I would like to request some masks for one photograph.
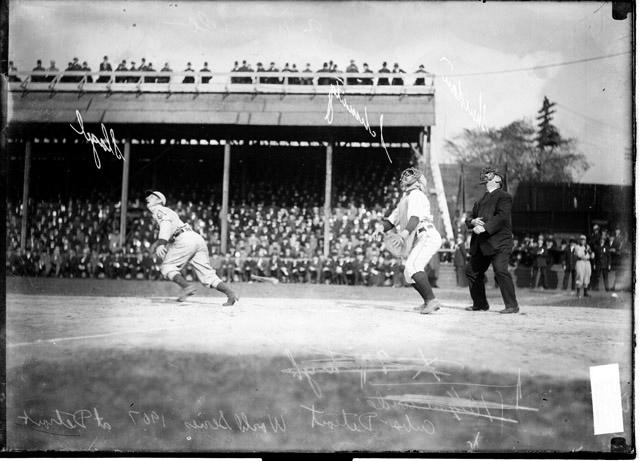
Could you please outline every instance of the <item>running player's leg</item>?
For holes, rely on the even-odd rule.
[[[193,233],[194,238],[197,242],[197,249],[191,261],[191,264],[195,271],[198,278],[203,285],[207,286],[223,293],[228,297],[227,301],[222,305],[229,306],[235,304],[239,299],[232,289],[219,278],[214,270],[211,266],[210,262],[208,249],[204,240],[199,234]]]
[[[182,288],[182,292],[177,301],[183,301],[189,296],[195,293],[195,288],[191,286],[182,275],[181,271],[195,253],[195,246],[181,235],[171,244],[168,247],[167,253],[161,265],[161,273],[166,279],[171,280],[177,284]]]

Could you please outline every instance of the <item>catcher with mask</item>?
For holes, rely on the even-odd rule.
[[[397,206],[389,216],[382,221],[383,229],[386,234],[384,244],[385,248],[396,257],[404,259],[405,263],[404,275],[406,282],[412,284],[423,300],[423,304],[414,309],[423,314],[429,314],[441,308],[440,302],[436,299],[424,268],[441,246],[441,236],[433,224],[433,219],[427,194],[427,185],[425,176],[415,168],[408,168],[402,172],[400,180],[403,191],[403,195]],[[397,231],[387,233],[393,229]]]

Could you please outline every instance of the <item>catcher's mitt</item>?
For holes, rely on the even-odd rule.
[[[401,257],[404,255],[406,243],[405,239],[398,233],[387,233],[384,239],[384,248],[391,253],[394,257]]]

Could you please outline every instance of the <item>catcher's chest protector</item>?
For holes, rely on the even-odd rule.
[[[407,216],[408,212],[408,205],[409,201],[408,198],[408,194],[405,194],[400,201],[398,205],[398,226],[400,231],[404,230],[408,223],[409,217]]]

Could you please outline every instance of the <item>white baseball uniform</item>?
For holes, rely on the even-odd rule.
[[[208,249],[202,236],[191,229],[190,225],[183,223],[175,211],[163,206],[159,206],[154,209],[152,214],[160,229],[158,238],[168,240],[167,252],[161,266],[161,272],[163,276],[170,280],[183,269],[187,263],[191,263],[200,282],[207,286],[216,287],[222,281],[211,266]]]
[[[578,245],[575,248],[575,255],[577,259],[575,267],[576,277],[575,281],[577,288],[588,287],[589,285],[592,273],[591,264],[590,260],[593,259],[592,255],[586,246]]]
[[[406,283],[414,283],[412,277],[415,273],[423,271],[432,257],[439,249],[442,243],[441,236],[433,224],[433,217],[431,213],[429,199],[420,189],[415,188],[405,192],[398,205],[387,219],[394,225],[399,232],[405,229],[411,217],[416,216],[419,222],[415,229],[409,234],[407,241],[407,253],[404,272]]]

